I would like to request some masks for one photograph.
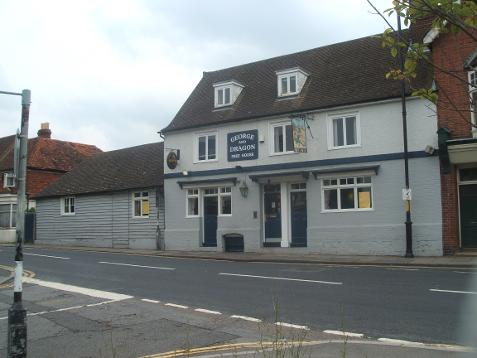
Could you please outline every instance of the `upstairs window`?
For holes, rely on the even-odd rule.
[[[216,152],[217,154],[217,144],[216,137],[217,137],[215,133],[211,134],[201,134],[197,136],[197,161],[202,162],[209,161],[213,161],[217,159]]]
[[[328,137],[329,147],[331,149],[360,146],[359,129],[359,119],[356,113],[351,115],[336,116],[330,117],[329,124],[329,133]]]
[[[293,138],[293,130],[290,121],[286,122],[271,124],[271,131],[272,142],[271,154],[279,154],[294,153]]]
[[[301,91],[309,75],[299,67],[284,70],[276,71],[277,77],[277,83],[278,97],[285,97],[289,96],[298,95]]]
[[[69,196],[71,197],[63,197],[61,200],[61,214],[64,215],[75,215],[75,197]]]
[[[4,173],[3,182],[3,187],[6,188],[10,188],[15,187],[15,176],[12,174],[14,173]]]
[[[469,94],[471,111],[471,115],[472,123],[475,124],[477,123],[477,70],[474,70],[469,72]],[[475,128],[473,129],[474,133],[477,133],[477,131]]]
[[[229,106],[233,105],[235,101],[240,94],[244,86],[236,81],[230,80],[231,81],[221,82],[213,84],[214,90],[214,107],[217,108]]]
[[[137,218],[144,217],[148,217],[149,215],[149,193],[147,192],[134,192],[133,195],[133,217]]]

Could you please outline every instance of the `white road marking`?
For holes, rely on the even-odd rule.
[[[186,309],[190,308],[189,307],[184,305],[182,305],[171,303],[167,303],[164,305],[177,308]]]
[[[275,325],[280,326],[291,328],[306,330],[310,330],[307,326],[291,324],[292,323],[280,322],[276,322]]]
[[[351,337],[362,338],[364,337],[364,334],[350,332],[334,330],[325,330],[324,333],[336,335]]]
[[[253,322],[262,322],[262,320],[257,318],[246,316],[236,315],[232,315],[231,318],[240,319]]]
[[[41,286],[55,289],[70,292],[77,293],[85,295],[92,297],[118,301],[133,298],[133,296],[104,291],[92,289],[76,286],[54,282],[45,281],[27,277],[23,277],[23,282],[35,284]]]
[[[108,300],[110,301],[105,301],[97,303],[89,304],[88,304],[84,307],[91,307],[103,305],[116,302],[119,302],[119,300]]]
[[[97,263],[104,264],[114,265],[125,266],[133,267],[144,268],[161,270],[166,270],[170,271],[175,270],[175,268],[169,267],[152,266],[148,266],[131,264],[124,263],[110,262],[109,262],[102,261]]]
[[[26,253],[25,251],[24,255],[33,256],[45,257],[50,258],[65,260],[70,260],[70,258],[69,257],[65,257],[55,256],[39,254],[31,253]]]
[[[435,292],[452,293],[464,294],[468,294],[477,295],[477,292],[467,291],[463,291],[449,290],[433,289],[429,289],[430,291]]]
[[[477,272],[473,271],[466,271],[468,272],[464,271],[453,271],[454,273],[465,274],[477,274]]]
[[[386,338],[378,338],[378,341],[396,345],[409,346],[424,346],[425,344],[421,342],[416,342],[403,340]]]
[[[274,280],[279,280],[294,281],[303,282],[316,283],[334,285],[341,285],[344,283],[340,282],[322,281],[317,280],[301,279],[294,278],[276,277],[265,276],[251,275],[244,274],[226,273],[219,273],[219,275],[230,276],[246,277],[253,278],[269,279]]]
[[[193,311],[204,313],[217,315],[221,315],[222,313],[218,311],[215,311],[199,308],[198,308]]]
[[[70,310],[77,309],[85,307],[84,305],[79,305],[81,306],[75,306],[64,308],[58,309],[54,311],[56,312],[61,312]],[[49,312],[51,312],[50,310]],[[47,313],[46,311],[45,313]]]
[[[156,300],[148,299],[144,298],[140,300],[146,302],[151,303],[160,303],[160,301]]]

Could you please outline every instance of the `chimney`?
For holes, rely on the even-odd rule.
[[[47,122],[43,123],[41,123],[41,128],[37,133],[38,137],[50,139],[51,137],[51,131],[49,128],[49,123]]]

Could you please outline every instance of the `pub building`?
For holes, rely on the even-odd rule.
[[[162,130],[166,163],[164,177],[165,207],[165,250],[222,251],[226,249],[227,235],[234,234],[243,241],[243,250],[247,252],[267,252],[388,255],[405,255],[405,235],[403,138],[399,82],[385,79],[385,74],[394,64],[388,50],[382,48],[378,38],[371,36],[363,38],[211,72],[204,72],[203,77],[168,126]],[[443,255],[439,159],[433,151],[424,148],[437,148],[437,121],[432,104],[423,99],[412,97],[408,89],[407,98],[410,184],[412,189],[413,249],[415,255]],[[414,84],[416,88],[429,86],[430,77],[422,69]]]

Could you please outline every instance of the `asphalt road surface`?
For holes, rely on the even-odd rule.
[[[336,330],[359,333],[376,338],[382,337],[421,342],[455,344],[469,344],[466,333],[477,330],[477,270],[380,267],[229,262],[223,261],[172,258],[69,250],[25,248],[24,268],[35,272],[39,279],[113,292],[180,305],[198,307],[208,310],[260,319],[266,322],[282,321],[321,330]],[[14,247],[0,247],[0,265],[13,265]]]

